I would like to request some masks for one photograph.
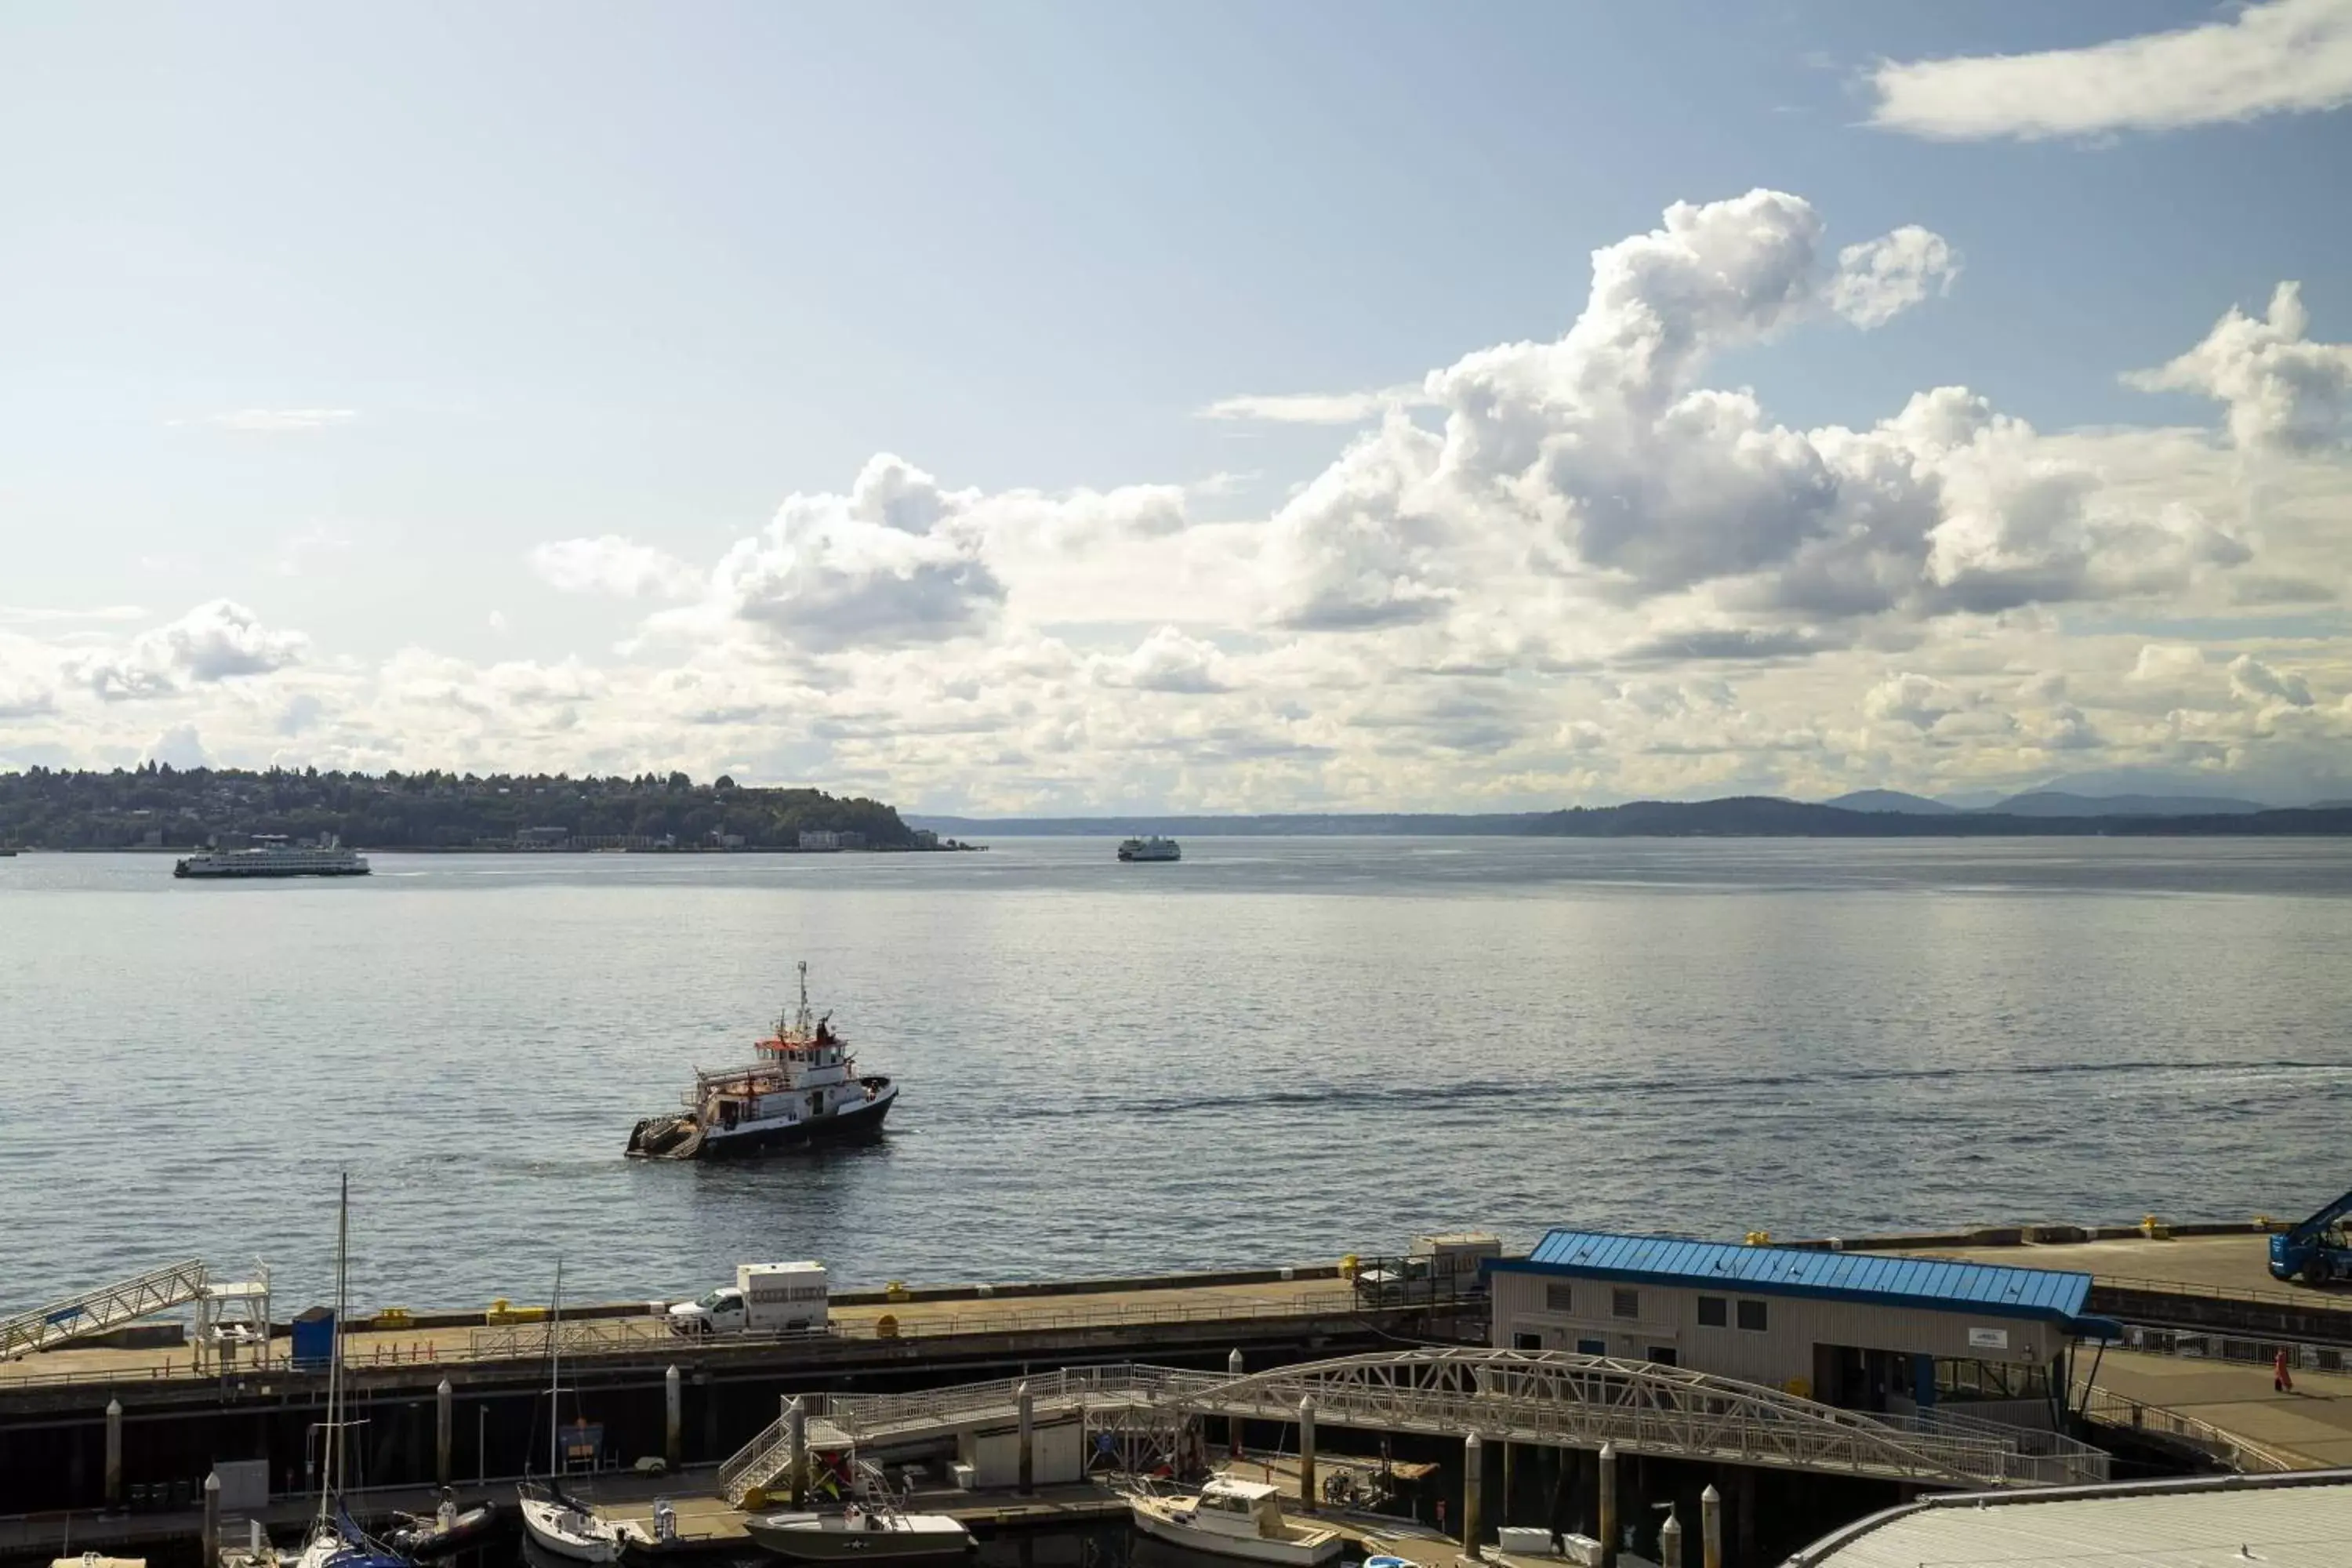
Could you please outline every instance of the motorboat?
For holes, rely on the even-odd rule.
[[[404,1516],[404,1523],[387,1533],[387,1543],[417,1562],[434,1560],[472,1546],[496,1533],[504,1521],[495,1502],[485,1501],[469,1509],[459,1510],[454,1498],[445,1497],[433,1515]]]
[[[1346,1542],[1339,1531],[1289,1521],[1283,1513],[1276,1487],[1219,1475],[1206,1481],[1193,1497],[1165,1497],[1143,1491],[1129,1497],[1132,1523],[1142,1534],[1193,1551],[1299,1568],[1329,1563],[1339,1557]]]
[[[972,1536],[961,1521],[945,1514],[906,1513],[888,1504],[852,1503],[840,1512],[788,1511],[752,1516],[746,1521],[747,1533],[761,1547],[782,1557],[808,1563],[838,1563],[855,1560],[903,1561],[958,1557],[976,1548]]]

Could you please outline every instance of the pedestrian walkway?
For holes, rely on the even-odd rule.
[[[2190,1415],[2307,1468],[2352,1467],[2352,1375],[2297,1370],[2292,1393],[2273,1391],[2272,1365],[2111,1351],[2099,1360],[2095,1383],[2114,1395]]]

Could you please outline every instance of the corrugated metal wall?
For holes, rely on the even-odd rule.
[[[1654,1347],[1672,1347],[1677,1365],[1782,1389],[1801,1379],[1809,1391],[1815,1376],[1815,1344],[2021,1365],[2044,1363],[2062,1347],[2063,1332],[2053,1326],[2020,1319],[1784,1296],[1743,1296],[1735,1290],[1616,1283],[1610,1280],[1511,1272],[1493,1275],[1493,1343],[1513,1349],[1526,1334],[1536,1336],[1538,1349],[1577,1351],[1581,1342],[1602,1341],[1610,1356],[1649,1361]],[[1725,1300],[1726,1323],[1719,1327],[1700,1323],[1698,1303],[1702,1295]],[[1763,1302],[1766,1325],[1761,1331],[1738,1327],[1741,1300]],[[1638,1312],[1632,1319],[1616,1315],[1620,1291],[1636,1291]],[[1552,1287],[1569,1288],[1565,1312]]]

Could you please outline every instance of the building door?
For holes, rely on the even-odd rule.
[[[1815,1343],[1812,1398],[1822,1403],[1853,1410],[1884,1414],[1888,1409],[1889,1394],[1909,1394],[1913,1359],[1907,1354],[1852,1346]]]

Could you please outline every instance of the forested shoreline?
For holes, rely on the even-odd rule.
[[[860,835],[866,848],[916,848],[928,845],[888,805],[863,797],[837,797],[814,788],[745,788],[726,776],[699,784],[682,773],[624,777],[388,772],[383,774],[302,770],[179,769],[152,763],[109,772],[36,769],[0,774],[0,845],[37,850],[202,847],[225,835],[335,836],[354,848],[488,849],[556,843],[609,841],[680,848],[792,848],[803,832]]]

